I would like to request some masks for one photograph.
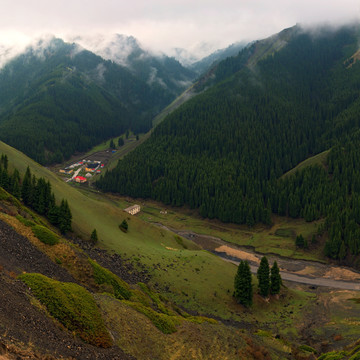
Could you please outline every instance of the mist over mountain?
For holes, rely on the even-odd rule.
[[[74,43],[65,43],[62,39],[48,38],[28,47],[25,52],[9,61],[0,71],[0,136],[2,140],[16,147],[41,163],[61,162],[63,158],[67,158],[76,151],[84,151],[107,138],[118,135],[129,129],[135,132],[144,132],[150,129],[152,118],[186,88],[193,78],[195,73],[183,68],[176,60],[164,57],[160,59],[152,57],[137,46],[135,39],[126,39],[132,46],[126,57],[126,67],[111,60],[106,60]],[[119,59],[123,47],[117,46]]]
[[[117,168],[103,177],[98,183],[99,188],[136,197],[151,198],[176,206],[188,205],[192,208],[198,208],[202,216],[252,226],[259,222],[270,224],[272,214],[287,215],[295,218],[302,217],[310,221],[328,216],[328,229],[331,235],[325,253],[332,258],[338,258],[342,242],[342,257],[357,255],[360,248],[349,241],[360,232],[360,217],[355,215],[360,187],[354,186],[358,171],[353,160],[347,166],[346,173],[340,169],[347,156],[340,150],[346,146],[348,157],[358,159],[358,134],[360,104],[359,89],[360,80],[359,45],[359,24],[334,29],[325,28],[310,32],[296,26],[262,41],[258,41],[241,51],[238,56],[228,58],[214,67],[193,87],[201,92],[168,116],[154,131],[150,139],[118,164]],[[330,148],[329,161],[332,165],[326,170],[321,167],[283,182],[279,179],[288,171],[304,160]],[[346,214],[343,223],[336,220],[341,213]],[[344,196],[350,187],[353,193],[352,198]]]
[[[245,42],[237,42],[223,49],[220,49],[201,59],[192,63],[189,67],[193,70],[200,74],[208,70],[217,63],[229,57],[235,56],[248,44]]]

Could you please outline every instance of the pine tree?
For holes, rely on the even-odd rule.
[[[90,239],[90,240],[93,245],[97,244],[98,240],[97,230],[95,229],[94,229],[91,234]]]
[[[109,145],[111,149],[115,149],[116,147],[114,142],[113,139],[111,139],[110,144],[111,145]]]
[[[260,265],[257,272],[258,284],[260,294],[264,297],[266,297],[269,295],[270,287],[270,273],[269,264],[267,258],[264,256],[261,260]]]
[[[120,230],[124,231],[122,232],[127,232],[128,230],[128,224],[126,220],[125,218],[119,226]]]
[[[124,139],[121,137],[119,137],[118,142],[118,146],[120,147],[124,145]]]
[[[22,184],[21,195],[23,202],[28,206],[32,204],[32,195],[33,191],[32,184],[32,178],[31,174],[30,169],[31,168],[27,167],[23,180]]]
[[[252,298],[253,294],[252,285],[252,278],[251,274],[250,267],[247,261],[241,261],[238,267],[237,273],[236,273],[234,281],[234,292],[233,296],[234,296],[237,302],[247,307],[252,306]]]
[[[270,293],[274,295],[279,293],[280,292],[280,288],[282,284],[282,281],[278,265],[276,261],[274,261],[274,263],[271,269],[270,282]]]
[[[61,232],[61,233],[65,234],[67,232],[72,230],[71,223],[72,219],[72,215],[67,201],[63,199],[60,206],[59,213],[59,228]]]

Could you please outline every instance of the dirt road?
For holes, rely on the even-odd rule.
[[[337,289],[360,291],[360,273],[352,269],[344,267],[329,265],[311,261],[282,258],[274,255],[267,255],[270,265],[276,260],[280,268],[282,279],[287,281],[304,284],[314,287],[322,286]],[[167,228],[167,229],[176,233],[194,242],[204,249],[214,253],[226,261],[239,264],[240,260],[248,260],[252,272],[256,273],[258,266],[263,255],[255,252],[246,248],[239,247],[233,244],[228,243],[219,238],[210,236],[197,234],[191,231],[180,231]],[[157,225],[165,228],[161,223]]]

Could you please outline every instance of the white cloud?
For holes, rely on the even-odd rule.
[[[143,44],[155,50],[169,51],[173,48],[195,49],[201,57],[208,54],[201,53],[201,44],[207,44],[208,52],[238,41],[259,39],[270,35],[297,23],[310,24],[321,22],[337,23],[360,18],[360,4],[358,0],[226,0],[220,2],[212,0],[136,0],[129,1],[109,0],[65,0],[61,1],[47,0],[2,0],[2,16],[0,20],[0,44],[4,39],[16,48],[27,38],[45,33],[52,33],[60,37],[72,34],[92,35],[97,33],[134,35]]]

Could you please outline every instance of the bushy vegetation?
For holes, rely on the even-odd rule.
[[[105,326],[99,310],[91,294],[81,286],[73,283],[64,283],[56,281],[39,274],[24,274],[18,277],[28,285],[36,298],[44,305],[51,315],[55,318],[69,330],[81,337],[84,341],[97,346],[106,348],[112,346],[112,341],[109,333]]]
[[[180,324],[179,318],[175,316],[169,316],[169,315],[157,312],[150,307],[144,306],[143,304],[136,302],[131,302],[127,301],[126,303],[137,311],[143,314],[150,319],[153,324],[161,331],[166,334],[170,334],[177,331],[176,325]]]
[[[59,237],[53,232],[47,228],[43,226],[39,225],[32,226],[32,230],[34,234],[39,240],[48,245],[54,245],[59,243]]]
[[[122,300],[123,299],[130,299],[131,295],[131,290],[129,286],[126,282],[122,280],[110,271],[101,266],[94,261],[89,258],[89,262],[93,269],[93,274],[95,282],[99,285],[105,284],[111,286],[113,290],[114,296],[118,299]]]

